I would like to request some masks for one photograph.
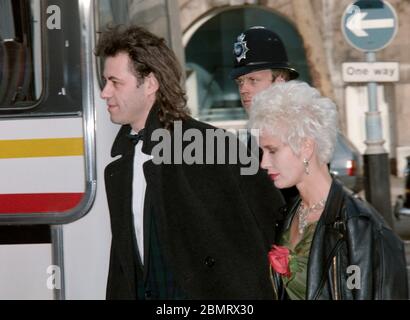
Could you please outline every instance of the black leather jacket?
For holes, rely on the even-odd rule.
[[[369,204],[362,200],[353,196],[351,192],[334,179],[333,181],[324,211],[317,225],[312,242],[308,263],[306,299],[311,300],[401,299],[408,299],[407,274],[403,243],[382,218]],[[300,201],[300,198],[286,217],[283,227],[283,231],[288,229],[295,214]],[[274,275],[274,287],[282,300],[286,297],[285,291],[281,286],[278,275]]]

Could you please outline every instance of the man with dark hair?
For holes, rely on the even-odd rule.
[[[114,27],[102,33],[96,48],[96,55],[105,59],[103,76],[106,83],[100,95],[107,103],[112,122],[122,125],[114,143],[111,154],[120,157],[108,165],[105,171],[106,189],[110,212],[112,236],[111,252],[107,291],[107,299],[270,299],[273,295],[270,283],[267,253],[274,236],[272,230],[278,216],[278,210],[283,204],[283,199],[264,172],[259,171],[253,175],[241,175],[239,164],[226,164],[177,163],[175,153],[170,163],[155,164],[153,157],[154,150],[160,143],[154,139],[156,133],[165,131],[170,133],[170,142],[174,146],[180,143],[186,146],[188,141],[177,141],[176,128],[182,127],[183,133],[197,129],[204,138],[206,130],[216,130],[212,126],[199,122],[189,117],[185,104],[185,95],[180,85],[181,71],[175,56],[162,39],[139,27]],[[229,149],[225,147],[224,152],[229,154]]]

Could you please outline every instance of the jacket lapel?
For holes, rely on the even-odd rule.
[[[134,267],[139,259],[139,254],[136,243],[132,211],[132,165],[133,153],[129,153],[112,163],[107,168],[107,174],[108,184],[112,189],[109,194],[116,194],[109,201],[111,206],[116,209],[110,210],[111,218],[111,226],[115,239],[113,236],[113,245],[116,248],[119,260],[124,269],[126,275],[133,274]],[[130,257],[129,252],[136,253]]]
[[[333,180],[322,216],[319,220],[314,234],[309,257],[307,276],[307,287],[306,296],[308,300],[315,300],[319,298],[322,292],[328,278],[328,274],[337,244],[340,239],[340,234],[339,230],[335,228],[335,222],[339,219],[342,206],[343,198],[342,188],[338,182]]]
[[[147,184],[144,202],[144,263],[145,261],[144,270],[144,282],[146,282],[148,274],[150,257],[151,227],[153,217],[152,200],[154,193],[158,192],[158,172],[161,166],[155,165],[152,160],[146,161],[143,165],[143,170],[145,178]],[[153,147],[159,142],[152,141],[151,137],[155,129],[162,128],[158,118],[158,114],[159,110],[158,106],[154,105],[149,114],[145,126],[145,132],[143,140],[142,152],[147,155],[151,155]]]
[[[151,254],[150,249],[151,234],[153,209],[152,202],[153,193],[158,190],[155,184],[153,183],[157,181],[157,174],[156,170],[158,166],[157,166],[150,160],[145,162],[143,166],[144,175],[147,183],[145,198],[144,203],[144,263],[145,261],[144,270],[144,280],[146,282],[149,268],[150,254]]]

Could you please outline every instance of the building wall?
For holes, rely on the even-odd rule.
[[[366,92],[362,87],[355,84],[343,83],[341,66],[343,62],[358,62],[365,61],[365,54],[351,47],[345,40],[341,30],[341,19],[346,7],[354,1],[348,0],[179,0],[181,27],[183,33],[187,32],[195,22],[218,9],[230,6],[241,6],[254,5],[268,8],[288,18],[299,31],[304,40],[308,58],[313,69],[319,60],[324,62],[324,69],[319,69],[321,74],[328,73],[328,77],[332,90],[326,90],[326,78],[318,79],[317,71],[312,73],[314,85],[333,98],[339,107],[342,131],[347,133],[348,123],[353,116],[347,113],[346,100],[345,96],[348,88],[352,87],[359,97],[361,92]],[[384,94],[381,95],[385,101],[379,101],[379,104],[387,103],[388,117],[384,117],[383,121],[389,122],[386,128],[391,131],[387,135],[389,144],[386,148],[390,150],[390,158],[397,159],[400,164],[398,170],[401,174],[404,157],[410,154],[410,108],[406,105],[410,98],[410,18],[410,0],[388,0],[396,10],[399,22],[399,27],[397,35],[388,47],[378,52],[377,61],[398,61],[400,65],[400,82],[383,85]],[[306,30],[300,30],[301,20],[296,18],[299,9],[304,10],[310,4],[315,20],[308,27],[317,28],[319,32],[318,39],[307,38]],[[349,137],[353,140],[365,138],[361,137]],[[311,54],[312,49],[315,53]]]

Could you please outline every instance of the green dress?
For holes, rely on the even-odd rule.
[[[283,235],[280,244],[289,248],[291,257],[289,263],[290,265],[291,277],[289,278],[282,276],[282,278],[287,294],[291,300],[302,300],[306,299],[307,270],[308,264],[308,260],[312,241],[315,229],[316,229],[317,221],[307,225],[302,238],[297,244],[293,250],[291,249],[290,236],[290,227]]]

